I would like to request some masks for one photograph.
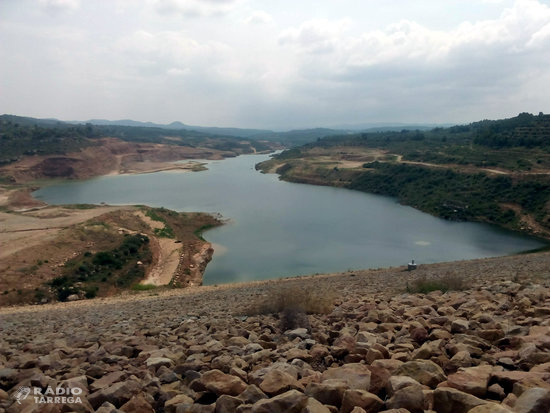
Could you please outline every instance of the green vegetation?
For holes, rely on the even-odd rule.
[[[173,239],[175,236],[174,230],[168,224],[166,220],[163,216],[159,215],[159,211],[165,214],[178,214],[173,211],[170,211],[164,208],[152,209],[154,208],[146,209],[146,215],[155,221],[160,222],[164,224],[164,228],[155,228],[154,233],[160,237],[169,238]]]
[[[185,129],[176,129],[172,130],[156,127],[108,125],[74,124],[52,120],[37,119],[10,115],[0,115],[0,165],[17,161],[22,155],[40,155],[63,154],[76,151],[85,147],[99,144],[97,138],[112,137],[131,142],[146,142],[195,147],[199,146],[205,148],[240,153],[250,153],[267,150],[271,147],[263,142],[251,140],[244,140],[238,137],[199,132]]]
[[[157,288],[157,286],[150,284],[136,284],[132,286],[132,290],[137,291],[146,291],[153,290]]]
[[[83,295],[87,298],[94,298],[100,290],[107,290],[111,288],[126,288],[143,278],[145,274],[144,265],[151,262],[152,256],[148,245],[149,237],[139,234],[125,236],[121,244],[116,248],[106,251],[100,251],[94,254],[86,251],[81,257],[68,261],[65,265],[65,270],[62,276],[57,277],[48,283],[55,293],[58,301],[64,301],[72,294]]]
[[[550,227],[550,223],[546,205],[550,198],[550,194],[547,190],[550,186],[550,177],[546,176],[525,177],[514,179],[508,176],[490,176],[485,173],[461,173],[450,169],[436,168],[428,168],[414,165],[375,162],[363,165],[370,170],[359,175],[347,186],[352,189],[395,197],[402,203],[447,219],[462,221],[486,221],[512,227],[518,224],[515,212],[502,204],[517,204],[534,216],[538,221]]]
[[[550,115],[532,115],[523,113],[514,118],[497,121],[484,121],[448,128],[438,128],[428,131],[411,131],[364,133],[328,137],[300,147],[285,151],[267,162],[257,165],[257,169],[268,170],[275,166],[282,179],[289,181],[338,186],[397,198],[401,202],[437,216],[452,220],[489,222],[514,230],[550,233]],[[339,160],[363,160],[363,167],[339,167]],[[533,221],[544,230],[529,227]]]

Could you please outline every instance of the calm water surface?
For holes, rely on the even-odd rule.
[[[279,181],[276,175],[267,175],[256,172],[253,165],[266,159],[268,155],[249,155],[220,161],[207,161],[209,170],[195,173],[163,172],[148,174],[104,177],[83,181],[68,182],[42,188],[34,196],[51,204],[96,203],[105,202],[109,204],[142,204],[182,211],[218,212],[231,221],[227,225],[208,231],[204,237],[215,244],[214,258],[207,268],[204,278],[204,284],[211,284],[253,280],[362,268],[372,268],[403,265],[414,258],[418,264],[504,255],[540,247],[544,244],[537,240],[504,231],[492,226],[481,224],[448,222],[399,204],[393,199],[344,189],[296,184]]]

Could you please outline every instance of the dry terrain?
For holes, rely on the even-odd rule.
[[[13,412],[253,412],[434,413],[547,413],[550,401],[550,252],[492,259],[423,265],[413,272],[395,268],[230,285],[142,293],[70,303],[0,309],[0,411]],[[442,282],[464,290],[442,292],[406,293],[428,282]],[[79,398],[47,399],[48,388],[78,389]],[[31,387],[33,396],[16,398],[20,387]]]
[[[186,219],[181,219],[179,213],[173,218],[175,233],[173,238],[161,236],[154,231],[165,227],[165,223],[152,220],[140,207],[105,206],[43,206],[17,212],[0,212],[0,286],[0,306],[21,303],[30,303],[46,299],[43,294],[37,295],[37,291],[48,290],[47,283],[66,273],[66,263],[83,255],[116,248],[126,235],[141,233],[148,235],[152,257],[151,264],[147,265],[143,284],[164,285],[176,281],[180,284],[201,284],[202,274],[212,254],[210,244],[198,238],[195,233],[200,227],[217,224],[218,219],[206,214],[184,214]],[[108,295],[119,293],[118,288],[100,292]],[[180,219],[186,222],[181,227],[177,226]]]
[[[239,153],[231,151],[224,151],[208,148],[150,143],[139,143],[127,142],[112,138],[97,139],[96,145],[87,147],[77,152],[57,155],[46,155],[24,156],[19,161],[0,167],[0,174],[13,183],[25,183],[43,179],[61,178],[66,179],[84,179],[96,176],[110,174],[135,173],[151,172],[170,169],[200,170],[199,164],[195,163],[182,164],[173,162],[185,159],[221,159],[238,155]]]
[[[31,196],[32,191],[54,179],[84,179],[99,175],[145,173],[171,170],[179,172],[200,171],[205,169],[199,159],[221,159],[238,155],[238,153],[205,148],[147,143],[132,143],[110,138],[99,139],[97,145],[87,147],[77,152],[60,155],[38,156],[24,156],[19,161],[0,167],[0,176],[5,176],[0,186],[0,305],[34,302],[36,291],[48,282],[62,274],[65,263],[86,252],[95,252],[108,248],[113,248],[122,235],[143,232],[149,236],[153,258],[142,284],[165,285],[173,282],[179,285],[200,285],[205,267],[213,252],[210,245],[196,236],[194,231],[204,225],[209,226],[217,220],[203,214],[197,214],[193,219],[197,226],[182,228],[177,239],[156,236],[155,230],[164,224],[152,220],[132,207],[86,206],[49,206]]]

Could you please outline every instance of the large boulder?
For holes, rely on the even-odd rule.
[[[404,408],[413,413],[424,413],[424,393],[421,385],[415,384],[417,385],[410,385],[397,390],[386,403],[386,407],[395,409]]]
[[[411,377],[422,384],[434,388],[438,384],[446,380],[445,372],[435,363],[429,360],[413,360],[403,364],[392,374],[397,375],[402,375]]]
[[[304,391],[304,387],[291,375],[283,371],[279,370],[271,370],[264,376],[263,380],[259,386],[262,391],[269,395],[275,395],[280,394],[292,389]]]
[[[482,366],[460,369],[457,373],[449,375],[447,381],[448,386],[454,388],[481,398],[486,396],[488,384],[493,370],[492,366],[486,365]]]
[[[550,410],[550,390],[542,388],[530,388],[523,393],[517,400],[514,406],[514,412],[519,413],[548,413]]]
[[[219,370],[216,369],[205,372],[198,380],[197,387],[200,391],[200,387],[203,386],[205,390],[212,392],[219,396],[225,394],[233,396],[237,396],[247,388],[247,384],[240,378],[232,375],[226,374]]]
[[[467,393],[452,388],[444,387],[439,387],[434,392],[434,410],[438,413],[466,413],[475,407],[487,403],[487,402]]]
[[[345,392],[343,398],[340,413],[349,413],[356,407],[362,408],[365,412],[370,413],[377,413],[383,407],[384,403],[379,397],[367,391],[363,390],[354,389],[350,389]]]
[[[351,364],[346,364],[340,367],[330,368],[323,372],[321,380],[323,382],[327,380],[335,380],[333,379],[341,380],[347,383],[351,389],[369,390],[371,373],[367,366],[357,363],[349,363]]]
[[[340,406],[345,392],[349,387],[348,383],[342,380],[337,380],[327,380],[322,383],[309,383],[305,390],[305,394],[314,398],[325,405]]]
[[[301,413],[307,404],[309,397],[296,390],[291,390],[269,399],[264,399],[257,402],[252,406],[251,411],[253,413]]]

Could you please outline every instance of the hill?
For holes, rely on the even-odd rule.
[[[273,146],[259,140],[248,140],[236,137],[191,131],[184,129],[170,130],[158,127],[111,125],[73,124],[51,120],[36,119],[9,115],[1,115],[0,120],[0,165],[15,162],[25,155],[40,155],[63,154],[76,151],[86,147],[99,145],[98,138],[116,138],[126,142],[141,143],[151,143],[176,146],[199,147],[220,151],[233,151],[239,153],[250,153],[268,150]]]
[[[327,137],[306,145],[288,150],[257,166],[265,172],[276,172],[287,181],[339,186],[395,197],[402,203],[447,219],[488,222],[512,229],[550,238],[550,115],[521,114],[514,118],[495,121],[483,121],[470,124],[426,131],[404,129],[398,132],[358,133]]]

